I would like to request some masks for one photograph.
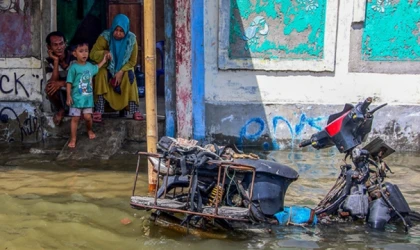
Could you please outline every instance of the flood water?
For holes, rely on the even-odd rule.
[[[155,226],[148,219],[149,213],[132,209],[129,204],[133,184],[137,157],[133,154],[118,155],[107,161],[63,162],[55,162],[56,152],[45,152],[41,154],[30,154],[28,146],[4,145],[0,147],[0,249],[172,249],[337,249],[420,249],[420,225],[414,226],[406,234],[401,226],[389,225],[384,232],[370,229],[361,223],[355,224],[344,224],[303,228],[299,227],[279,227],[271,233],[230,234],[226,239],[205,239],[190,235],[186,235]],[[300,175],[299,179],[292,184],[287,191],[285,205],[300,205],[314,207],[335,182],[343,155],[331,149],[331,151],[288,152],[282,151],[258,153],[263,156],[288,165],[298,171]],[[420,210],[420,155],[395,153],[387,158],[387,162],[395,174],[386,180],[398,185],[413,210]],[[146,164],[138,181],[137,194],[146,193],[147,185]],[[126,225],[125,221],[132,222]]]

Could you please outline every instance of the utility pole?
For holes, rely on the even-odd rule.
[[[145,89],[146,111],[147,137],[147,152],[152,153],[157,153],[157,141],[158,137],[157,120],[156,72],[156,49],[155,14],[155,0],[144,0],[144,18],[143,22],[144,28],[144,33],[145,79]],[[156,192],[157,174],[153,172],[153,166],[148,160],[148,174],[149,192]]]

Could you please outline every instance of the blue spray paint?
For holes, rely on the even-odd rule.
[[[289,129],[289,131],[292,136],[292,142],[293,140],[293,130],[291,125],[289,121],[283,117],[281,116],[277,116],[273,118],[273,123],[274,135],[272,140],[273,148],[277,150],[277,149],[281,149],[280,148],[275,137],[277,128],[278,122],[281,121],[285,122]]]
[[[295,127],[295,133],[296,135],[300,135],[303,129],[306,124],[318,130],[322,130],[322,127],[317,124],[319,122],[323,122],[321,121],[326,120],[326,117],[307,118],[306,114],[301,114],[300,121]]]
[[[254,141],[261,137],[261,136],[265,129],[266,124],[265,124],[264,120],[258,117],[259,118],[253,118],[248,121],[241,129],[238,142],[238,146],[241,147],[243,146],[243,138],[248,139],[246,140]],[[254,123],[258,125],[259,125],[259,129],[253,134],[248,134],[247,130],[250,125]]]
[[[312,118],[308,118],[305,114],[301,114],[299,120],[297,124],[293,126],[289,120],[282,116],[276,116],[272,118],[273,131],[274,135],[272,137],[272,148],[279,151],[280,147],[275,136],[279,122],[284,122],[288,128],[291,138],[292,148],[297,136],[301,135],[306,125],[319,131],[323,129],[318,123],[323,121],[327,119],[327,117],[323,116]],[[252,118],[246,122],[246,123],[241,129],[239,135],[238,146],[243,148],[243,137],[251,141],[255,141],[259,139],[263,134],[266,124],[263,118],[258,117],[256,118]],[[248,134],[247,132],[249,125],[256,123],[261,127],[258,131],[252,134]],[[262,146],[265,150],[268,150],[270,146],[268,142],[264,142]]]

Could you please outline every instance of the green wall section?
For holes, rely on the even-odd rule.
[[[326,7],[326,0],[230,0],[230,18],[229,57],[233,59],[244,58],[285,59],[299,59],[310,60],[323,58],[325,25]]]
[[[58,0],[57,3],[57,29],[64,33],[68,41],[72,39],[79,25],[83,19],[78,16],[78,1],[74,1]],[[83,11],[83,16],[85,16],[92,6],[95,0],[88,0],[83,2],[84,9],[80,11]]]
[[[365,25],[362,40],[362,60],[369,61],[416,61],[420,60],[419,32],[420,26],[420,0],[401,0],[397,1],[385,0],[372,0],[367,4]]]
[[[57,0],[57,29],[63,32],[67,39],[67,41],[71,41],[80,27],[84,20],[88,15],[95,17],[100,20],[101,24],[97,28],[102,31],[106,26],[106,7],[107,5],[105,0],[75,0],[71,1],[63,0]],[[90,25],[85,23],[84,25]]]

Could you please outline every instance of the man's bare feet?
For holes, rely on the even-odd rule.
[[[96,136],[95,133],[91,130],[87,132],[89,137],[89,139],[93,139],[97,137]]]
[[[76,144],[76,138],[72,139],[71,138],[69,144],[68,142],[68,147],[71,148],[75,148]]]

